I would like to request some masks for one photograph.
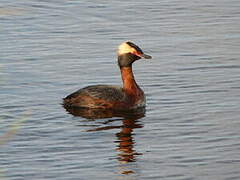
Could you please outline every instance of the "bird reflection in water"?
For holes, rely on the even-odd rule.
[[[120,163],[123,164],[136,161],[136,157],[137,155],[141,155],[141,153],[137,153],[134,148],[135,141],[133,137],[134,136],[133,131],[136,128],[142,128],[143,126],[139,120],[140,119],[145,116],[145,108],[138,109],[133,111],[117,111],[102,109],[103,110],[95,109],[78,108],[74,107],[65,107],[66,110],[71,114],[75,116],[79,116],[88,119],[102,119],[107,118],[107,120],[102,123],[106,126],[87,130],[88,132],[93,131],[99,131],[113,129],[120,129],[120,132],[116,133],[117,140],[114,142],[118,144],[116,149],[119,153],[117,158]],[[107,127],[106,124],[107,124],[120,119],[119,118],[120,116],[122,119],[122,125],[114,126],[108,125]],[[128,174],[135,173],[131,170],[124,170],[120,172],[123,174]],[[116,120],[108,118],[113,118],[115,117],[117,118]]]

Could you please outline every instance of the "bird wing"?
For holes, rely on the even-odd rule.
[[[76,98],[79,96],[89,96],[93,98],[100,99],[108,101],[120,101],[124,99],[124,95],[123,90],[122,88],[117,86],[103,85],[95,85],[91,86],[88,86],[84,88],[80,89],[77,91],[71,94],[64,99],[69,99]]]

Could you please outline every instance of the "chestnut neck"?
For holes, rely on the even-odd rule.
[[[120,68],[121,72],[122,79],[123,83],[123,89],[130,93],[130,94],[134,94],[138,91],[141,90],[137,84],[134,78],[133,72],[132,70],[132,66],[127,66],[129,67],[122,67]]]

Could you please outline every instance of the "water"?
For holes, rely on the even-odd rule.
[[[240,40],[240,2],[236,0],[181,1],[177,0],[152,1],[105,1],[97,2],[72,0],[64,1],[36,1],[32,0],[16,1],[1,0],[0,5],[0,50],[1,54],[0,61],[0,177],[7,180],[18,179],[79,179],[83,180],[94,179],[115,179],[138,180],[142,179],[191,180],[205,179],[228,180],[240,179],[240,116],[239,112],[240,106],[240,53],[239,48]],[[87,118],[71,115],[61,106],[62,98],[81,87],[94,84],[121,84],[121,80],[116,62],[115,48],[124,40],[131,40],[140,46],[147,53],[153,56],[153,60],[136,62],[133,68],[138,83],[146,93],[147,99],[146,112],[130,115],[93,112],[98,118],[90,118],[90,114],[85,114]]]

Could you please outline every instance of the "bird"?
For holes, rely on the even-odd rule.
[[[88,86],[78,90],[67,96],[63,100],[63,105],[66,107],[74,107],[95,109],[124,110],[132,110],[145,107],[146,103],[146,99],[143,90],[139,86],[135,80],[132,68],[133,63],[141,59],[151,59],[152,57],[144,53],[140,47],[130,41],[122,42],[118,47],[117,56],[118,65],[120,69],[123,86],[105,85],[101,84]]]

